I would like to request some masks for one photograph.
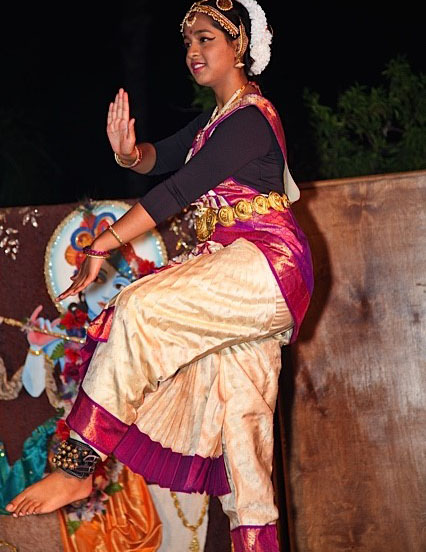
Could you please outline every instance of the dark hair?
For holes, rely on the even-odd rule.
[[[248,12],[246,8],[236,0],[233,0],[233,7],[230,11],[222,12],[227,19],[228,19],[237,27],[239,27],[241,21],[244,25],[249,42],[249,46],[246,51],[242,60],[245,65],[244,69],[247,76],[248,76],[248,72],[254,62],[250,55],[251,27],[251,20]],[[219,23],[213,20],[213,26],[222,31],[231,43],[234,39]],[[208,5],[217,9],[216,0],[209,0],[203,4]],[[250,76],[251,80],[252,76]]]

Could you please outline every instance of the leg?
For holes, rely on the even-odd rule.
[[[224,360],[224,367],[226,395],[226,411],[223,429],[224,450],[227,470],[231,486],[231,493],[220,497],[224,511],[230,519],[231,535],[235,552],[279,552],[275,523],[278,518],[278,511],[274,503],[274,494],[271,478],[273,455],[273,415],[276,399],[278,378],[281,365],[281,352],[279,344],[274,338],[267,338],[258,342],[242,344],[232,347]]]
[[[276,313],[276,281],[265,258],[258,248],[245,240],[238,240],[230,246],[210,255],[201,255],[179,266],[166,270],[126,288],[117,299],[111,331],[107,343],[100,343],[95,352],[74,407],[68,419],[69,425],[88,443],[105,454],[109,454],[115,449],[136,419],[146,395],[156,392],[159,385],[175,375],[178,370],[208,355],[237,343],[254,340],[275,331],[274,324]]]

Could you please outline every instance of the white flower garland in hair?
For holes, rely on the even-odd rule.
[[[238,0],[248,11],[251,21],[250,55],[254,61],[249,71],[249,74],[256,75],[261,74],[268,64],[271,57],[271,49],[272,35],[268,28],[266,16],[264,11],[258,3],[254,0]]]

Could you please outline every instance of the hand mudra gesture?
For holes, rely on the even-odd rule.
[[[136,138],[134,126],[136,122],[134,118],[130,119],[129,110],[129,101],[127,92],[126,93],[122,87],[116,95],[114,102],[110,102],[107,119],[107,134],[113,150],[116,154],[123,158],[130,157],[134,151],[136,143]]]

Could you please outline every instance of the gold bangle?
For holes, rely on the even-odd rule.
[[[127,169],[133,168],[139,164],[142,158],[142,154],[140,148],[136,145],[135,144],[136,155],[136,159],[130,164],[125,163],[119,156],[117,153],[114,153],[114,157],[116,162],[120,167],[125,168],[129,168]]]
[[[117,233],[112,226],[113,225],[109,225],[109,227],[107,228],[120,244],[120,245],[124,246],[125,244]]]
[[[99,255],[87,254],[86,252],[86,257],[101,259],[105,259],[109,258],[109,254],[108,256],[103,256]]]

